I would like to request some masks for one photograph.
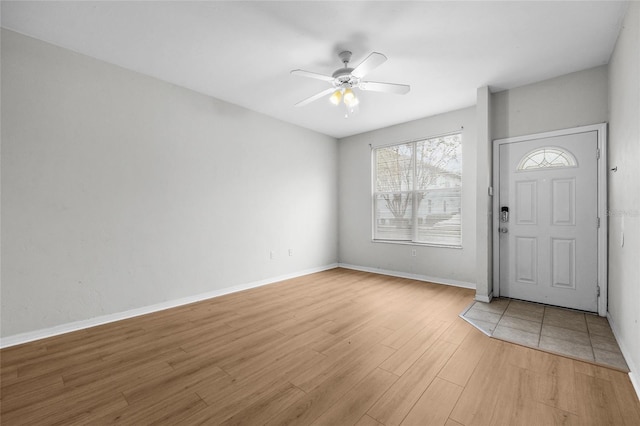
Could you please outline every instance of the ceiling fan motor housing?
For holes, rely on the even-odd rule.
[[[352,68],[343,68],[334,72],[332,76],[334,78],[333,85],[338,88],[338,87],[349,88],[357,87],[361,80],[351,74]]]

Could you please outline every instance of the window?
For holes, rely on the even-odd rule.
[[[516,170],[521,171],[547,168],[570,167],[576,167],[577,163],[575,158],[571,153],[560,148],[552,147],[543,147],[530,152],[521,159]]]
[[[462,153],[461,132],[412,142],[373,149],[374,176],[373,189],[373,214],[374,218],[373,233],[374,240],[450,246],[461,247],[461,183]]]

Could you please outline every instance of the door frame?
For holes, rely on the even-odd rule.
[[[597,235],[597,284],[601,290],[597,303],[598,315],[603,316],[607,315],[608,285],[607,245],[608,227],[607,202],[607,123],[598,124],[514,137],[493,140],[493,182],[492,186],[493,202],[492,216],[493,260],[493,297],[500,297],[500,282],[499,217],[500,171],[499,150],[501,145],[532,140],[562,136],[597,131],[598,162],[597,167],[597,205],[599,224]]]

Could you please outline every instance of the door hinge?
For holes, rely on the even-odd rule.
[[[488,194],[489,196],[493,196],[493,188],[494,187],[490,186],[488,188]]]
[[[600,148],[597,148],[596,151],[596,158],[599,159],[600,159],[601,154],[600,152]]]
[[[596,225],[599,230],[600,227],[600,217],[597,217],[596,220]]]
[[[600,287],[601,286],[597,285],[597,297],[600,297],[601,292]]]

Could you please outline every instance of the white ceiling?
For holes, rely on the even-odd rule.
[[[342,137],[473,105],[478,87],[489,85],[495,92],[608,63],[626,8],[626,2],[567,1],[543,2],[406,2],[357,1],[290,2],[242,1],[178,2],[154,1],[132,2],[18,2],[2,1],[2,26],[15,31],[266,114],[272,117],[336,137]],[[411,92],[406,95],[360,92],[360,113],[347,119],[343,117],[344,111],[322,99],[301,108],[294,108],[295,103],[328,87],[326,82],[290,75],[290,70],[299,68],[328,75],[342,66],[336,54],[345,49],[353,52],[352,67],[373,51],[384,53],[389,60],[367,76],[367,80],[411,84]]]

